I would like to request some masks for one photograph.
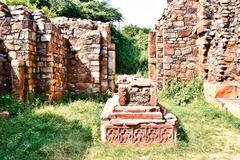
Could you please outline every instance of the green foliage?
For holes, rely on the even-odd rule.
[[[101,22],[106,22],[121,21],[122,19],[122,15],[118,10],[118,9],[111,7],[107,1],[103,1],[91,0],[91,1],[79,3],[79,9],[81,13],[81,14],[78,15],[82,17],[81,18],[96,20],[103,21]]]
[[[3,160],[29,159],[27,160],[50,159],[56,160],[73,159],[113,159],[114,156],[118,159],[176,159],[180,160],[191,159],[217,159],[237,159],[240,149],[240,143],[235,140],[239,138],[240,130],[240,120],[233,117],[222,110],[215,108],[207,103],[204,99],[199,98],[194,100],[185,107],[180,107],[168,99],[160,99],[161,104],[165,106],[175,114],[181,122],[178,128],[178,139],[176,144],[143,146],[129,145],[125,146],[119,145],[114,146],[106,144],[100,143],[100,115],[106,99],[105,95],[92,96],[86,94],[81,96],[76,94],[72,94],[65,97],[62,102],[52,106],[45,105],[40,108],[35,109],[30,112],[23,113],[6,120],[0,120],[0,159]]]
[[[10,5],[23,5],[31,9],[36,9],[36,4],[32,3],[32,1],[30,0],[4,0],[4,2]]]
[[[181,105],[185,105],[191,102],[195,98],[203,96],[203,82],[202,78],[197,77],[195,78],[194,78],[187,83],[185,84],[181,82],[178,78],[174,78],[173,80],[168,82],[168,83],[162,92],[163,96],[171,98],[175,101],[176,104]]]
[[[6,111],[10,112],[11,115],[15,115],[19,113],[21,113],[26,110],[31,109],[31,106],[28,104],[23,102],[16,99],[17,98],[11,95],[0,95],[0,111]]]
[[[34,93],[35,92],[30,92],[28,95],[27,101],[28,105],[31,105],[31,108],[35,108],[40,106],[44,104],[45,103],[45,99],[41,96]]]
[[[24,5],[32,9],[38,8],[43,10],[49,17],[53,17],[62,16],[73,18],[78,18],[87,19],[98,20],[104,22],[108,22],[119,21],[122,19],[122,15],[118,10],[118,9],[111,7],[107,1],[89,0],[81,0],[77,1],[67,0],[5,0],[7,4],[12,5]]]
[[[151,29],[138,27],[134,25],[130,25],[125,27],[122,31],[117,31],[117,30],[113,28],[112,31],[112,42],[116,44],[117,48],[116,47],[117,53],[117,73],[122,74],[134,74],[139,73],[142,75],[146,74],[148,70],[148,34],[150,30]]]
[[[91,101],[97,102],[99,103],[108,101],[106,100],[112,96],[112,93],[108,92],[105,93],[100,94],[102,95],[96,95],[85,93],[80,94],[76,93],[71,93],[66,95],[62,97],[58,100],[55,103],[54,101],[55,105],[60,104],[66,104],[80,100]]]
[[[1,94],[0,97],[0,111],[7,111],[12,115],[16,115],[24,112],[29,111],[34,108],[38,107],[44,103],[44,101],[42,97],[34,95],[35,94],[30,93],[28,102],[24,102],[17,99],[15,96],[7,94]]]
[[[32,114],[24,114],[17,117],[6,120],[0,120],[0,160],[17,160],[24,159],[28,160],[49,159],[65,159],[70,156],[75,159],[81,159],[89,146],[92,142],[92,137],[91,132],[89,128],[85,128],[80,121],[73,120],[68,122],[62,116],[56,115],[52,113],[45,113],[39,114],[36,113]]]
[[[96,146],[100,141],[100,115],[105,102],[110,95],[107,93],[103,95],[75,94],[71,94],[63,97],[59,102],[51,106],[44,105],[40,108],[35,109],[30,112],[25,112],[6,120],[0,120],[0,159],[4,160],[27,159],[31,160],[44,159],[84,159],[86,154],[91,146],[95,144]]]

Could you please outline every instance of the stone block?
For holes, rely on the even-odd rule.
[[[53,37],[49,34],[45,34],[41,36],[41,42],[50,42],[51,41],[51,37]]]
[[[151,79],[156,80],[157,75],[156,74],[156,64],[149,64],[149,76]]]
[[[185,37],[189,37],[192,33],[192,29],[181,29],[183,30],[179,30],[178,33],[178,37],[182,38]]]
[[[221,86],[217,87],[216,92],[216,98],[238,98],[240,97],[240,93],[237,86],[229,85],[231,86]]]
[[[158,106],[126,106],[124,107],[119,105],[118,101],[119,97],[115,96],[108,100],[104,109],[101,115],[101,137],[102,141],[107,143],[114,144],[163,144],[174,143],[176,140],[177,131],[176,126],[177,118],[172,114],[167,112],[167,110],[161,106],[157,105]]]
[[[124,106],[128,105],[132,105],[153,106],[157,105],[157,84],[153,81],[146,80],[138,78],[132,78],[134,79],[128,78],[129,81],[125,80],[127,84],[119,84],[119,101],[120,105]]]

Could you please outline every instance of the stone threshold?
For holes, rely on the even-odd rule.
[[[232,99],[221,98],[217,98],[216,101],[218,102],[217,104],[219,105],[223,108],[228,112],[234,116],[235,117],[240,119],[240,98]]]

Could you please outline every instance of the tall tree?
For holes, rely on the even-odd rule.
[[[134,74],[139,73],[145,76],[147,76],[148,66],[148,34],[151,30],[148,28],[142,28],[135,25],[129,25],[124,27],[122,31],[117,31],[113,26],[112,31],[112,39],[113,43],[115,43],[117,47],[117,72],[120,74]]]
[[[51,17],[64,16],[72,18],[76,18],[89,19],[106,22],[120,21],[122,19],[122,15],[117,8],[113,8],[107,1],[89,0],[73,0],[75,1],[69,0],[5,0],[7,4],[14,5],[24,5],[33,9],[37,8],[42,9],[44,10],[47,15]]]

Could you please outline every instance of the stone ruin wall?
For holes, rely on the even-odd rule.
[[[185,82],[195,76],[202,75],[205,79],[205,93],[207,97],[216,97],[217,92],[223,90],[231,88],[234,89],[229,92],[235,92],[234,97],[235,98],[239,97],[240,67],[239,41],[240,36],[239,27],[240,19],[239,15],[240,9],[240,0],[204,0],[206,1],[200,0],[169,0],[168,5],[155,28],[155,31],[151,32],[149,38],[149,68],[150,78],[158,81],[160,89],[170,80],[175,77],[178,77]]]
[[[196,63],[197,50],[196,46],[196,42],[197,36],[195,31],[196,29],[196,14],[197,8],[196,4],[192,0],[187,3],[180,1],[172,1],[164,12],[161,18],[156,26],[156,31],[150,33],[150,63],[149,67],[150,71],[150,77],[157,80],[161,86],[160,87],[168,81],[173,77],[177,76],[183,79],[187,79],[197,72]]]
[[[2,93],[7,93],[11,91],[11,83],[10,79],[11,75],[11,63],[8,61],[7,54],[3,41],[0,38],[0,54],[1,52],[0,57],[0,89]],[[5,85],[8,84],[10,85]]]
[[[114,90],[115,82],[115,45],[111,43],[110,23],[106,23],[96,22],[88,20],[84,20],[61,17],[51,20],[39,10],[32,11],[22,6],[10,6],[0,3],[0,80],[0,93],[12,93],[23,99],[27,99],[31,94],[35,93],[44,97],[51,101],[59,98],[67,93],[77,93],[82,92],[97,93],[109,90]]]

